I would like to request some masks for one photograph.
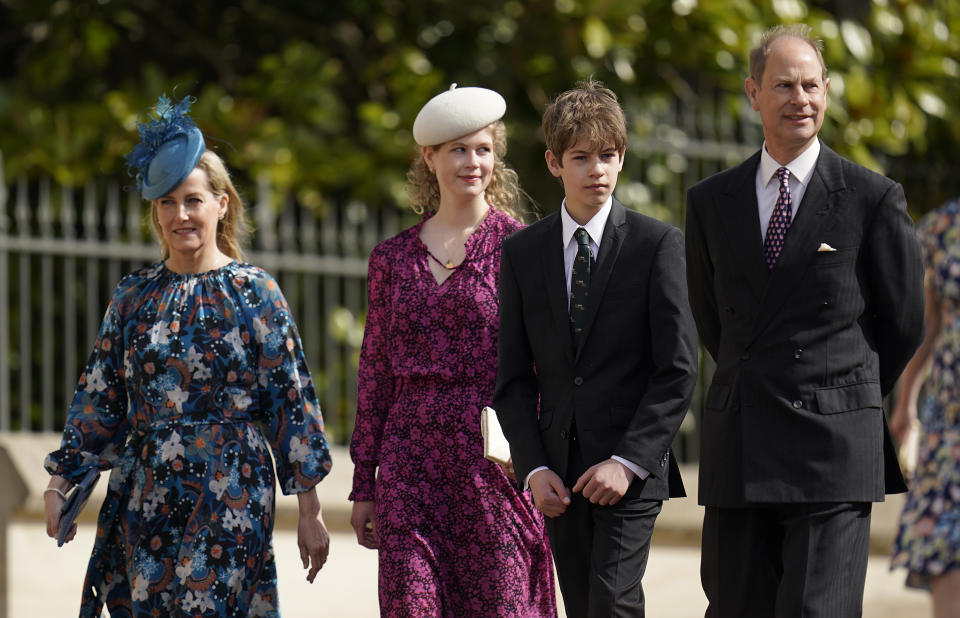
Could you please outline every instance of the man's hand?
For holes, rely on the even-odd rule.
[[[563,514],[570,503],[570,492],[558,475],[549,469],[544,469],[536,472],[529,478],[529,486],[531,490],[536,508],[545,515],[552,518]]]
[[[354,501],[350,521],[355,531],[358,542],[361,546],[371,549],[378,549],[378,540],[376,530],[375,501]]]
[[[635,475],[631,470],[621,463],[613,459],[608,459],[592,466],[579,478],[573,488],[572,492],[582,492],[582,495],[592,503],[603,506],[616,504],[626,492]]]

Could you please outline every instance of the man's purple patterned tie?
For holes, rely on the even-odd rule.
[[[773,268],[783,248],[785,237],[792,221],[792,200],[789,185],[790,172],[786,167],[781,167],[776,171],[780,183],[779,190],[779,196],[769,222],[763,248],[765,260],[769,269]]]

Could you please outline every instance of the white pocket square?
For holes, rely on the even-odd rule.
[[[817,252],[832,252],[836,251],[836,249],[826,243],[821,243],[817,250]]]

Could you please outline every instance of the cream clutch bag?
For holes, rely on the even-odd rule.
[[[508,442],[503,433],[496,414],[495,410],[489,406],[485,406],[481,411],[481,433],[483,438],[484,448],[484,458],[500,464],[505,464],[509,462],[511,458],[510,447]]]

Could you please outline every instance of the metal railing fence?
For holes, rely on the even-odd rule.
[[[58,431],[115,283],[126,273],[159,258],[159,250],[150,233],[146,206],[135,193],[125,191],[116,180],[102,179],[77,188],[52,186],[48,179],[31,183],[21,180],[9,187],[0,181],[0,431]],[[289,199],[274,204],[271,185],[260,180],[248,215],[255,227],[247,258],[277,277],[296,318],[332,439],[343,444],[349,439],[355,413],[357,360],[365,307],[366,259],[374,245],[417,219],[393,207],[373,208],[355,201],[331,209],[321,218]],[[627,110],[632,133],[625,167],[617,187],[617,197],[629,206],[683,228],[685,190],[697,181],[747,158],[762,144],[762,129],[742,93],[718,94],[691,99],[649,99],[641,115]],[[890,176],[904,183],[914,213],[924,212],[960,190],[960,178],[941,167],[886,159]],[[714,370],[711,360],[702,353],[700,382],[676,447],[681,460],[694,461],[699,448],[699,427],[705,390]],[[0,179],[4,161],[0,151]]]
[[[159,258],[159,249],[151,236],[145,203],[113,179],[99,179],[79,187],[53,187],[48,179],[31,182],[19,180],[10,188],[0,181],[0,431],[58,431],[63,424],[67,407],[91,348],[112,289],[123,275]],[[355,201],[330,210],[322,219],[288,199],[281,204],[272,203],[273,188],[261,180],[248,214],[255,227],[246,259],[276,276],[294,312],[332,440],[342,443],[349,439],[355,413],[357,360],[365,306],[366,259],[374,245],[415,220],[392,207],[376,209]],[[734,99],[715,98],[695,105],[666,100],[651,102],[646,128],[631,136],[627,165],[617,195],[627,205],[682,227],[684,195],[687,186],[748,156],[759,144],[759,126],[743,113],[730,115],[731,105],[744,107]],[[687,461],[696,458],[701,387],[677,445],[678,456]],[[713,371],[705,361],[704,378]]]

